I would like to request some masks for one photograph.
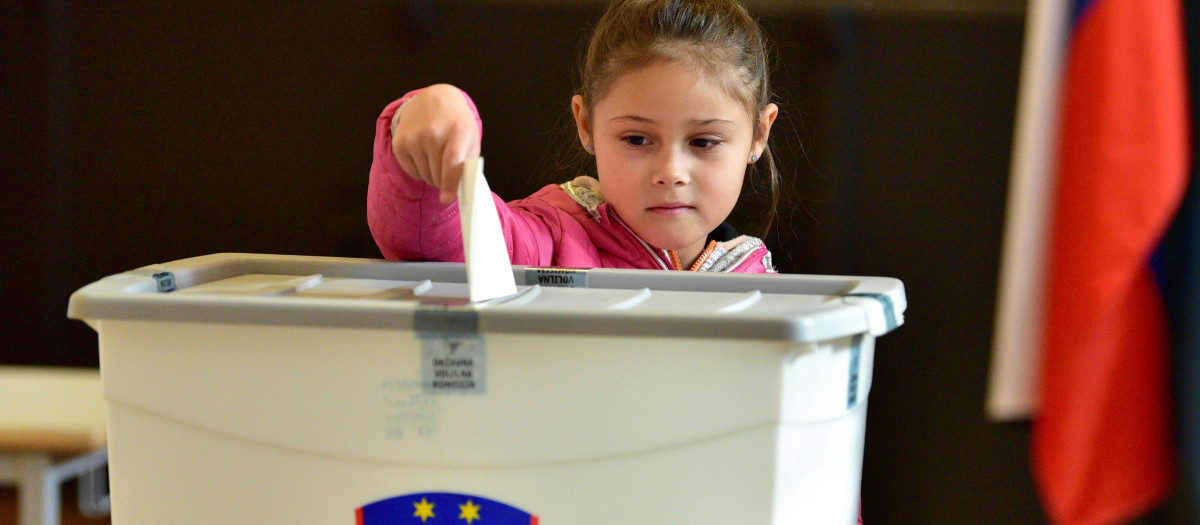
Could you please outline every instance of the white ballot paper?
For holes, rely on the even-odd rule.
[[[475,157],[466,161],[458,189],[458,199],[470,302],[478,302],[517,293],[510,260],[492,194],[483,173],[483,157]]]

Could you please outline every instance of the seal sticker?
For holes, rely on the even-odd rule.
[[[152,277],[156,283],[156,288],[159,293],[167,293],[177,290],[174,274],[170,272],[160,272],[152,275]]]
[[[486,394],[486,355],[483,337],[477,334],[422,334],[422,391],[426,394],[444,395],[451,394]]]

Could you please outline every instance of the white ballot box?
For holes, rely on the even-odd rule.
[[[114,524],[444,524],[843,524],[856,523],[867,404],[876,338],[902,324],[906,301],[902,283],[891,278],[788,275],[741,275],[606,269],[578,271],[513,266],[518,293],[482,303],[468,303],[463,265],[220,253],[142,268],[91,283],[72,295],[68,314],[98,331],[103,388],[108,414],[111,507]]]

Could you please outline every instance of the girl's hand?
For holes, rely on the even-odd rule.
[[[413,178],[434,186],[440,190],[440,202],[448,204],[456,199],[457,188],[461,178],[465,160],[480,155],[480,139],[475,116],[459,89],[448,84],[437,84],[422,90],[404,103],[392,133],[392,150],[400,166]]]

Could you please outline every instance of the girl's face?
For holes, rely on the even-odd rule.
[[[595,102],[590,115],[579,95],[572,102],[581,142],[594,147],[601,191],[606,201],[639,236],[657,248],[675,250],[686,269],[704,249],[707,235],[727,218],[737,201],[751,155],[761,155],[778,108],[771,104],[754,121],[743,106],[693,69],[674,61],[660,61],[617,77],[606,96]],[[762,131],[759,141],[754,139],[755,125]]]

